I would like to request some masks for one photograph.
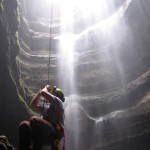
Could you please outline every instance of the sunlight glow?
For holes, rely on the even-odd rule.
[[[72,1],[71,6],[72,7],[66,7],[66,3],[62,3],[65,1],[69,3],[70,3],[71,0],[64,0],[63,2],[58,0],[56,0],[60,2],[59,5],[61,5],[62,4],[61,8],[62,16],[61,15],[62,19],[61,21],[63,28],[62,33],[65,33],[65,27],[67,30],[67,32],[73,32],[71,29],[70,31],[67,29],[71,28],[72,30],[72,24],[75,18],[73,18],[73,9],[78,6],[82,11],[79,12],[82,14],[79,14],[84,16],[85,17],[89,17],[87,16],[93,13],[94,17],[95,15],[95,19],[96,19],[98,15],[102,15],[103,13],[104,8],[107,8],[105,0],[100,1],[94,0],[93,1],[95,2],[93,2],[90,0],[89,1],[85,0],[81,0]],[[110,16],[109,16],[102,20],[97,22],[98,23],[93,24],[88,27],[87,27],[78,34],[76,34],[76,40],[82,36],[87,34],[89,32],[95,30],[106,30],[110,28],[118,22],[120,17],[122,17],[129,6],[129,5],[131,2],[131,0],[125,0],[125,1],[120,8],[119,8]],[[85,4],[86,1],[86,6]],[[58,38],[57,36],[56,38]]]
[[[45,4],[50,6],[53,2],[54,3],[59,6],[58,7],[60,10],[60,23],[62,28],[61,30],[62,34],[67,33],[73,33],[73,23],[79,18],[84,21],[86,21],[86,18],[89,22],[90,21],[90,17],[96,21],[95,23],[91,21],[91,25],[86,27],[77,35],[79,38],[84,35],[86,35],[89,31],[96,30],[106,30],[113,26],[115,24],[116,24],[119,19],[119,18],[123,16],[128,7],[131,2],[131,0],[125,0],[120,8],[116,9],[116,11],[112,13],[109,12],[110,10],[114,8],[114,6],[113,2],[109,2],[111,3],[108,5],[108,1],[104,0],[44,0]],[[77,13],[77,16],[74,14]]]
[[[67,15],[73,15],[73,12],[75,12],[75,10],[78,10],[82,16],[87,17],[91,15],[91,14],[95,16],[100,16],[104,14],[105,13],[109,12],[114,6],[112,5],[113,6],[106,4],[109,3],[105,0],[44,0],[45,4],[50,5],[52,3],[54,3],[59,6],[60,9],[64,9],[62,10],[70,13]],[[128,6],[128,4],[132,1],[130,0],[124,0],[124,5]]]
[[[100,0],[76,0],[75,7],[76,7],[80,10],[81,16],[82,14],[84,18],[86,18],[90,16],[92,14],[95,16],[99,15],[101,16],[104,10],[105,8],[106,10],[106,2],[104,0],[98,1]]]
[[[45,3],[48,4],[52,3],[52,0],[44,0]]]
[[[72,93],[76,91],[76,87],[75,83],[74,72],[75,59],[74,54],[75,56],[74,51],[74,46],[76,38],[74,35],[75,34],[63,34],[59,39],[60,46],[59,53],[59,65],[60,63],[59,77],[60,81],[59,82],[63,89],[65,93]]]
[[[59,40],[59,45],[60,47],[58,57],[59,57],[59,61],[60,67],[58,71],[60,80],[59,82],[62,87],[66,93],[66,91],[70,91],[70,93],[74,93],[75,90],[76,92],[75,69],[74,71],[76,59],[75,55],[75,42],[84,36],[87,35],[88,32],[92,31],[103,30],[101,31],[109,30],[107,29],[112,30],[112,27],[118,22],[119,18],[123,16],[129,5],[131,1],[132,0],[125,0],[121,7],[115,10],[114,13],[107,13],[108,10],[113,8],[108,8],[108,6],[105,0],[97,1],[99,0],[78,0],[74,1],[68,0],[55,0],[54,2],[58,4],[60,9],[61,14],[60,19],[61,28],[60,31],[60,35],[56,35],[54,38]],[[85,27],[77,34],[74,33],[74,23],[78,18],[74,18],[74,13],[76,10],[79,11],[79,17],[85,19],[82,21],[86,21],[87,18],[88,20],[88,15],[91,15],[96,21]],[[105,15],[104,16],[103,19],[98,20],[100,19],[97,17]],[[114,7],[113,5],[109,5],[109,7]]]
[[[107,28],[107,29],[111,27],[113,25],[118,21],[118,18],[122,17],[127,9],[129,5],[131,2],[131,0],[126,0],[126,1],[118,10],[118,11],[109,17],[107,18],[103,21],[93,25],[86,29],[77,36],[80,37],[86,34],[90,31],[97,29],[104,30]]]
[[[73,57],[72,51],[74,47],[75,39],[76,41],[76,36],[73,34],[64,34],[66,35],[61,35],[60,40],[60,42],[61,48],[63,52],[63,56],[68,59],[72,62],[72,58],[73,60],[72,56]]]
[[[59,6],[60,9],[63,9],[63,14],[65,10],[65,12],[69,12],[68,15],[71,15],[72,18],[75,11],[78,11],[83,18],[86,18],[90,16],[91,15],[97,16],[101,16],[105,13],[110,9],[105,0],[46,0],[44,1],[46,5],[51,5],[49,4],[54,3]]]

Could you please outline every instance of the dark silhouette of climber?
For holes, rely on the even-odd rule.
[[[50,85],[46,85],[43,89],[38,91],[33,98],[31,102],[31,106],[35,112],[36,111],[39,115],[40,116],[32,116],[29,121],[24,120],[20,123],[19,128],[19,150],[42,150],[42,149],[44,145],[48,145],[50,146],[52,150],[60,150],[60,146],[59,144],[60,140],[64,137],[64,110],[62,102],[66,101],[65,100],[64,96],[63,91],[55,86],[51,89]],[[40,98],[44,98],[43,100]],[[63,144],[63,148],[64,150],[64,146]]]

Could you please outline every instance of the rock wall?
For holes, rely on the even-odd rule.
[[[20,77],[19,70],[16,63],[16,55],[18,54],[19,48],[17,36],[17,32],[19,24],[17,8],[17,1],[15,0],[4,0],[0,2],[0,52],[0,104],[0,134],[2,135],[6,135],[10,141],[12,143],[16,145],[17,145],[18,141],[18,128],[20,121],[24,119],[29,117],[29,114],[25,106],[25,102],[21,101],[23,98],[22,94],[24,93],[21,86],[19,81]]]

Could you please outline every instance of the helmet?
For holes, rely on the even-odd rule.
[[[57,95],[56,96],[60,98],[62,101],[63,103],[65,100],[65,98],[62,90],[58,88],[55,87],[57,86],[54,86],[50,93],[56,92]]]

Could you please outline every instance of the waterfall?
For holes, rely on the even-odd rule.
[[[104,36],[108,41],[106,46],[101,49],[106,50],[108,45],[116,45],[113,40],[113,36],[115,36],[115,32],[112,31],[119,27],[118,19],[123,16],[131,1],[132,0],[126,0],[119,8],[119,9],[110,16],[108,18],[104,18],[102,21],[98,22],[96,17],[96,23],[93,23],[85,28],[80,31],[82,32],[75,32],[73,25],[75,19],[73,16],[75,15],[73,11],[75,9],[73,4],[69,7],[66,8],[66,4],[62,4],[61,9],[61,33],[58,37],[59,43],[59,49],[57,55],[59,65],[58,70],[58,77],[59,85],[64,91],[67,96],[65,104],[65,116],[66,146],[68,150],[79,150],[87,148],[92,150],[92,146],[91,142],[96,139],[96,141],[101,140],[100,143],[106,140],[103,138],[97,140],[96,138],[98,131],[103,132],[101,131],[105,126],[102,120],[106,117],[101,117],[101,119],[95,118],[89,115],[87,109],[91,111],[97,111],[95,110],[90,110],[93,108],[85,107],[84,108],[82,100],[83,100],[82,96],[78,94],[76,74],[75,70],[76,70],[76,62],[81,60],[78,58],[80,55],[80,51],[76,49],[77,42],[82,38],[86,38],[89,33],[100,31]],[[116,67],[121,81],[123,85],[125,81],[124,74],[119,57],[117,51],[115,51],[115,46],[109,51],[105,51],[103,57],[108,60],[112,59],[114,64]],[[78,14],[77,17],[81,17]],[[86,46],[86,43],[82,44]],[[96,146],[99,146],[98,142]],[[98,14],[95,15],[98,17]],[[85,8],[84,11],[85,13]],[[92,39],[95,40],[97,39]]]

